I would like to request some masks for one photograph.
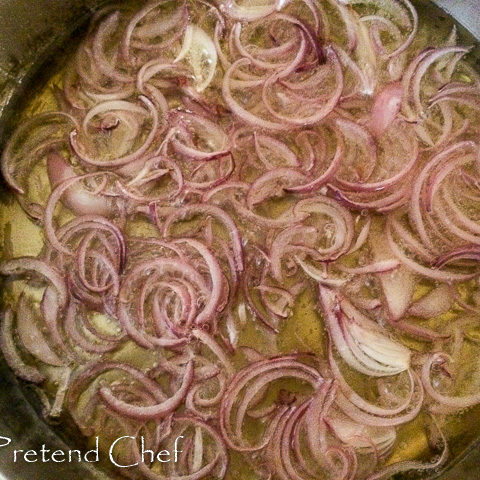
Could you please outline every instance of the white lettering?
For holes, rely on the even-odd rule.
[[[126,468],[139,465],[137,461],[136,463],[129,465],[122,465],[116,462],[113,456],[113,451],[115,447],[118,442],[124,439],[131,439],[135,440],[135,437],[131,436],[124,436],[117,438],[111,445],[109,451],[109,458],[112,463],[116,466],[120,468]]]
[[[85,453],[84,458],[87,463],[90,463],[99,462],[99,438],[97,435],[95,442],[96,442],[96,446],[95,449],[90,450]],[[90,455],[92,452],[95,456],[93,460],[89,460],[88,457],[89,453]]]
[[[3,447],[8,446],[11,442],[13,440],[9,439],[11,438],[5,437],[0,436],[0,441],[4,441],[6,442],[2,444],[1,443],[0,448]]]
[[[56,463],[61,463],[65,461],[65,452],[61,450],[57,450],[53,452],[51,456],[52,461]],[[60,459],[56,459],[57,456],[61,457]]]
[[[157,460],[160,462],[165,463],[170,462],[171,459],[169,458],[165,459],[165,460],[160,457],[165,456],[170,456],[170,452],[167,450],[163,450],[157,453]]]
[[[28,463],[33,463],[37,462],[38,458],[37,459],[38,454],[39,453],[34,450],[30,450],[24,453],[24,460]],[[34,457],[33,459],[29,459],[28,457]]]
[[[180,436],[176,438],[174,445],[174,462],[177,463],[178,461],[178,453],[180,453],[183,451],[177,449],[177,444],[179,440],[185,438],[182,436]]]

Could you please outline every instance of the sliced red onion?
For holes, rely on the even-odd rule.
[[[318,269],[304,261],[298,256],[295,256],[295,260],[301,267],[306,274],[319,283],[327,286],[334,287],[339,287],[345,284],[348,280],[344,278],[332,278],[332,276],[328,275],[326,269],[322,270]]]
[[[283,196],[285,191],[290,186],[305,182],[306,176],[297,170],[292,168],[277,168],[267,172],[255,180],[250,187],[247,194],[247,205],[249,209],[253,209],[253,207],[267,199]]]
[[[109,15],[106,19],[102,21],[98,28],[93,40],[92,47],[93,58],[100,72],[104,75],[115,81],[123,83],[128,83],[133,79],[130,75],[126,74],[115,68],[116,66],[106,57],[106,44],[108,40],[118,27],[120,19],[120,11],[115,11]]]
[[[208,347],[218,358],[225,368],[225,370],[229,376],[233,375],[235,370],[231,361],[211,336],[204,331],[200,329],[192,329],[192,334]]]
[[[110,216],[115,212],[114,203],[112,199],[100,196],[89,191],[80,184],[76,183],[66,191],[61,202],[68,208],[78,215],[96,214],[106,216]],[[64,157],[58,152],[52,151],[48,154],[47,163],[47,170],[50,182],[53,190],[57,185],[69,179],[76,177],[77,175],[73,168],[69,165]]]
[[[195,428],[194,443],[198,448],[200,433],[203,439],[203,431],[208,435],[205,443],[214,445],[212,456],[213,458],[203,466],[197,470],[193,468],[188,468],[189,473],[182,475],[175,472],[175,477],[163,475],[149,468],[147,464],[142,461],[142,457],[137,442],[134,443],[134,453],[139,465],[139,470],[144,477],[151,480],[166,480],[170,478],[175,478],[179,480],[199,480],[203,478],[224,478],[228,464],[228,457],[225,444],[218,432],[209,424],[193,416],[186,414],[176,414],[173,418],[173,425],[186,424],[179,432],[185,432],[189,424]],[[179,467],[187,469],[184,462],[179,455]],[[173,431],[169,436],[174,437]],[[201,459],[198,459],[198,467]],[[188,443],[185,439],[184,445]],[[206,453],[205,449],[201,448]],[[197,454],[198,458],[201,455]]]
[[[461,396],[451,396],[440,393],[433,385],[431,375],[433,367],[441,367],[446,366],[451,359],[449,355],[443,352],[438,352],[429,355],[422,367],[422,381],[426,391],[434,400],[442,405],[459,409],[468,408],[480,403],[480,394],[473,394]]]
[[[26,297],[23,293],[19,299],[17,305],[17,331],[20,342],[27,351],[36,358],[47,365],[57,366],[63,366],[64,362],[55,351],[45,337],[40,326],[38,324],[38,319],[35,318],[36,313],[34,308],[30,305]]]
[[[238,4],[236,0],[227,0],[219,5],[220,11],[225,15],[235,20],[246,21],[251,21],[266,17],[277,10],[280,10],[283,6],[289,2],[289,0],[280,0],[270,1],[266,3],[262,2],[244,5]]]
[[[46,279],[55,289],[61,309],[66,305],[68,297],[67,288],[64,279],[59,271],[51,265],[43,261],[33,257],[22,257],[6,261],[0,262],[0,274],[5,275],[15,275],[36,274]]]
[[[100,160],[95,158],[87,152],[85,146],[79,144],[77,131],[73,130],[70,135],[70,143],[74,152],[84,164],[93,166],[107,168],[113,168],[123,166],[135,160],[137,160],[144,154],[145,154],[153,142],[160,124],[158,111],[156,107],[152,101],[145,96],[141,95],[139,98],[146,106],[152,118],[152,125],[148,135],[140,147],[134,152],[112,160]],[[130,104],[132,109],[136,106],[134,104]]]
[[[391,259],[387,260],[381,261],[368,265],[356,267],[346,267],[342,265],[337,265],[337,268],[342,271],[351,274],[360,275],[372,273],[382,273],[391,272],[399,268],[401,264],[398,260]]]
[[[184,39],[184,43],[180,52],[174,61],[176,63],[186,58],[193,70],[196,85],[196,89],[199,93],[204,91],[211,83],[215,74],[217,63],[217,52],[212,38],[201,28],[195,25],[190,24],[185,30]]]
[[[330,181],[334,176],[337,172],[340,167],[341,163],[343,159],[343,149],[341,145],[338,145],[333,158],[330,164],[326,170],[320,175],[314,179],[304,184],[285,188],[286,191],[294,193],[308,193],[316,190],[324,185]]]
[[[205,296],[211,293],[203,277],[192,265],[181,258],[160,258],[138,263],[124,279],[119,294],[119,301],[117,307],[117,314],[120,322],[126,333],[137,343],[145,348],[151,349],[155,346],[162,347],[175,347],[185,343],[185,329],[189,328],[194,319],[198,316],[197,305],[199,293]],[[177,295],[186,295],[184,302],[185,310],[173,323],[162,309],[165,305],[165,298],[159,297],[153,299],[153,318],[156,328],[156,335],[152,335],[145,330],[144,302],[151,289],[161,293],[170,291]],[[203,322],[206,317],[211,319],[212,310],[216,309],[220,292],[219,281],[215,279],[217,291],[208,304],[208,312],[203,314]],[[179,288],[160,279],[171,278],[170,283],[174,278],[183,276],[185,289]],[[137,294],[137,305],[132,305],[131,298],[137,288],[142,288]],[[200,314],[207,311],[203,309]]]
[[[272,428],[268,428],[259,444],[253,446],[248,444],[242,437],[242,424],[249,405],[260,390],[271,382],[279,378],[286,378],[290,377],[310,383],[314,388],[321,383],[322,379],[316,370],[296,360],[294,356],[285,356],[255,363],[238,372],[233,378],[225,393],[220,409],[220,425],[222,434],[228,446],[238,451],[255,451],[264,448],[270,440],[273,433]],[[245,389],[244,396],[240,402],[239,409],[233,426],[231,423],[232,410],[240,392]],[[247,386],[252,382],[251,387]]]
[[[432,318],[441,315],[451,309],[454,299],[449,285],[443,284],[436,287],[418,300],[409,307],[408,314],[424,318]]]
[[[442,466],[448,451],[441,431],[442,454],[432,463],[409,461],[378,467],[395,445],[396,428],[415,419],[427,402],[431,413],[448,414],[480,403],[480,394],[456,395],[455,387],[444,391],[436,375],[451,375],[447,363],[460,361],[465,341],[477,342],[470,332],[479,309],[473,283],[479,275],[480,239],[477,205],[480,200],[480,150],[476,142],[475,116],[480,107],[480,76],[462,59],[470,49],[456,46],[456,31],[441,46],[414,53],[419,17],[409,0],[328,0],[326,6],[314,0],[240,0],[184,2],[155,0],[138,9],[101,9],[65,76],[62,89],[53,88],[59,112],[41,113],[23,123],[6,146],[1,167],[23,210],[42,226],[47,242],[39,257],[13,258],[7,229],[0,275],[20,278],[38,297],[19,295],[15,317],[9,306],[1,326],[0,347],[16,375],[32,382],[58,382],[54,401],[42,394],[51,416],[60,415],[64,402],[83,434],[143,436],[146,447],[158,451],[176,438],[184,437],[178,461],[162,465],[141,461],[140,443],[135,441],[129,459],[140,464],[132,474],[155,480],[225,478],[229,448],[264,479],[300,480],[330,476],[344,480],[385,478],[412,469],[425,470]],[[291,312],[304,312],[309,286],[316,284],[327,335],[323,358],[306,352],[269,357],[245,344],[254,339],[269,355],[284,351],[290,343],[311,350],[292,323]],[[377,396],[361,395],[352,385],[348,368],[368,376]],[[455,306],[466,312],[445,329],[420,322],[454,312]],[[139,350],[147,363],[145,370],[112,359]],[[38,173],[46,167],[52,193],[34,191]],[[417,354],[396,340],[396,335],[412,337],[428,353]],[[413,293],[428,284],[431,290],[418,299]]]
[[[254,132],[255,150],[259,158],[265,165],[268,169],[272,169],[276,166],[284,167],[296,167],[300,166],[297,156],[285,143],[272,136]],[[280,160],[279,165],[277,165],[277,156]]]
[[[23,123],[14,133],[10,138],[2,154],[0,165],[3,177],[9,186],[15,191],[20,194],[25,194],[24,190],[19,184],[14,171],[19,168],[18,163],[22,163],[26,160],[31,160],[32,153],[35,152],[35,144],[32,146],[30,141],[31,152],[26,152],[22,155],[17,150],[21,145],[24,136],[39,127],[44,127],[50,123],[61,122],[68,122],[73,124],[77,129],[79,126],[77,120],[72,115],[62,112],[48,112],[37,115]],[[58,139],[50,139],[45,146],[40,150],[47,151],[50,144],[54,145]],[[51,135],[52,131],[46,133]]]
[[[353,219],[351,213],[334,200],[324,196],[320,195],[303,200],[300,200],[294,207],[295,214],[299,216],[307,215],[313,219],[316,215],[330,218],[334,228],[328,232],[324,226],[324,232],[320,232],[318,228],[317,234],[330,236],[333,229],[334,234],[333,238],[329,238],[330,243],[327,247],[323,248],[316,246],[316,259],[320,258],[324,260],[332,261],[338,258],[349,250],[353,241],[354,231]]]
[[[411,302],[415,290],[416,282],[416,276],[399,261],[399,267],[391,272],[383,273],[378,276],[383,292],[383,296],[390,315],[393,320],[398,320],[404,316]],[[389,246],[383,234],[381,232],[370,240],[370,246],[375,260],[382,262],[395,260],[394,255]]]
[[[120,344],[120,342],[124,337],[120,336],[115,340],[107,340],[95,335],[92,339],[92,335],[87,335],[88,328],[80,323],[78,319],[87,313],[82,310],[74,300],[71,300],[66,312],[64,325],[65,331],[69,337],[74,347],[81,349],[81,354],[85,352],[93,354],[102,354],[106,352],[110,352],[118,348]],[[86,355],[88,359],[90,357]]]
[[[320,285],[319,289],[321,305],[330,334],[340,355],[351,367],[364,374],[374,376],[385,376],[398,374],[408,369],[410,364],[410,350],[386,336],[377,324],[359,312],[348,302],[337,294],[330,288]]]
[[[178,28],[180,23],[186,23],[182,19],[188,19],[188,12],[186,4],[181,1],[179,5],[173,12],[162,16],[161,20],[157,15],[153,22],[146,22],[139,25],[154,10],[159,7],[162,7],[165,2],[161,0],[159,1],[151,2],[137,12],[131,19],[123,35],[121,46],[121,53],[124,60],[128,63],[134,63],[130,54],[130,47],[141,49],[159,49],[167,47],[179,37],[178,32],[181,34],[183,28]],[[142,42],[164,35],[174,28],[178,29],[175,34],[170,34],[170,38],[159,43],[155,44],[143,44]]]
[[[399,82],[394,82],[396,83],[389,84],[379,93],[372,108],[369,128],[376,137],[380,137],[389,127],[400,111],[402,102],[403,88]]]
[[[372,450],[378,452],[378,456],[383,456],[391,450],[397,437],[395,429],[391,427],[381,428],[368,426],[357,423],[353,421],[346,416],[336,412],[329,415],[327,422],[328,426],[341,441],[351,446],[360,453],[371,453]]]
[[[400,260],[405,267],[413,272],[438,281],[443,282],[467,281],[478,276],[478,272],[468,273],[459,273],[452,271],[443,271],[439,269],[432,269],[423,265],[415,260],[409,257],[395,241],[393,236],[392,229],[396,225],[396,221],[390,216],[387,221],[387,238],[389,246],[394,256]]]
[[[454,46],[435,49],[428,49],[418,55],[410,65],[406,71],[402,81],[403,91],[403,98],[402,109],[408,117],[412,116],[416,119],[421,117],[425,112],[422,105],[420,91],[420,84],[429,67],[444,56],[454,53],[459,53],[464,54],[468,52],[468,48]],[[413,108],[410,104],[411,99],[413,102]]]
[[[7,309],[4,313],[0,328],[0,347],[7,363],[16,375],[24,380],[38,384],[44,381],[47,378],[34,366],[27,365],[21,357],[14,340],[13,333],[13,321],[14,315],[11,309]]]
[[[241,237],[237,227],[234,222],[227,213],[218,207],[212,205],[196,204],[192,204],[178,209],[167,217],[161,229],[164,236],[170,235],[170,229],[172,224],[177,221],[185,220],[190,217],[198,214],[210,216],[219,221],[226,228],[227,232],[231,239],[237,269],[240,273],[244,270],[243,257],[243,249],[241,241]]]
[[[51,245],[59,251],[70,256],[73,252],[63,245],[57,237],[54,224],[54,212],[58,202],[66,191],[80,182],[98,177],[105,177],[106,174],[101,174],[93,173],[67,178],[55,187],[50,196],[45,209],[44,218],[46,235]],[[99,225],[106,225],[106,228],[118,232],[118,228],[105,218],[96,214],[85,215],[84,218],[94,219]],[[93,206],[99,206],[98,199],[92,194],[87,193],[80,186],[82,203],[86,197],[88,209],[89,211],[93,201]],[[79,199],[78,194],[79,190],[75,190],[73,195],[76,202]],[[80,204],[82,209],[85,208],[85,203]],[[120,232],[116,237],[122,238]],[[80,206],[75,203],[74,208]]]
[[[242,66],[250,65],[251,63],[250,59],[241,58],[232,64],[225,74],[223,81],[222,92],[224,100],[231,111],[243,121],[251,125],[269,130],[284,131],[291,127],[287,124],[282,124],[263,119],[250,112],[240,105],[238,101],[234,99],[232,92],[232,77],[234,72]]]
[[[284,122],[293,127],[314,124],[324,119],[335,107],[340,97],[343,86],[343,75],[340,62],[338,56],[333,48],[327,46],[326,51],[326,56],[332,67],[334,78],[335,89],[331,95],[324,104],[314,109],[308,108],[309,113],[303,115],[299,115],[295,117],[290,117],[285,114],[280,113],[275,110],[273,105],[267,94],[268,91],[278,80],[276,76],[272,76],[265,81],[262,94],[262,99],[269,112],[278,121]]]
[[[449,451],[448,444],[443,432],[439,428],[435,420],[433,422],[440,433],[439,435],[442,447],[441,453],[430,462],[410,461],[409,460],[392,464],[373,474],[368,477],[368,480],[386,480],[397,474],[410,471],[427,471],[431,470],[435,472],[443,465],[444,465],[448,457]]]
[[[149,420],[162,418],[171,413],[178,407],[187,393],[193,378],[193,362],[188,362],[183,379],[180,387],[173,396],[156,405],[150,406],[139,406],[127,403],[115,397],[111,391],[107,387],[102,387],[99,391],[100,396],[109,408],[127,418],[142,420]]]
[[[211,290],[210,295],[203,310],[195,319],[195,323],[200,326],[211,321],[213,316],[216,314],[220,301],[223,279],[220,267],[215,257],[208,248],[203,245],[202,243],[192,239],[182,239],[174,241],[174,243],[185,243],[194,249],[200,254],[208,268],[211,282]]]
[[[327,341],[329,365],[333,376],[339,384],[339,392],[336,400],[338,405],[349,417],[363,425],[390,427],[406,423],[417,415],[422,405],[424,397],[423,392],[422,382],[414,372],[410,370],[408,372],[409,387],[408,392],[405,398],[397,398],[396,394],[392,402],[392,406],[387,407],[369,402],[358,394],[349,384],[342,373],[334,358],[330,340]]]
[[[276,315],[283,317],[287,317],[289,313],[289,309],[292,308],[295,300],[295,298],[289,291],[282,288],[277,287],[273,287],[266,285],[260,285],[256,287],[261,293],[261,295],[263,302],[270,311]],[[277,297],[276,301],[271,299],[270,297]]]
[[[179,112],[175,116],[177,125],[176,134],[172,136],[172,144],[175,150],[182,155],[195,160],[214,160],[220,158],[229,154],[231,147],[230,141],[228,137],[217,124],[204,117],[186,112]],[[206,151],[189,146],[192,137],[196,138],[198,143],[207,144],[213,151]]]

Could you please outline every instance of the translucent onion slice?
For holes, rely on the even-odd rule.
[[[235,0],[226,0],[221,3],[220,10],[231,19],[245,21],[250,21],[263,18],[277,11],[279,11],[292,0],[278,0],[267,2],[256,1],[238,2]]]
[[[108,217],[112,216],[115,210],[114,203],[111,198],[106,197],[88,190],[83,183],[78,182],[66,191],[62,199],[62,203],[69,209],[78,215],[83,215],[96,214]],[[76,178],[77,174],[73,168],[61,154],[57,151],[52,150],[48,153],[47,160],[47,171],[52,190],[58,185],[68,179]]]
[[[409,307],[408,313],[412,315],[424,318],[431,318],[442,314],[448,311],[453,306],[454,299],[451,287],[447,284],[441,284],[425,295]]]
[[[15,375],[27,381],[39,384],[45,380],[45,377],[35,366],[27,365],[21,356],[14,339],[13,332],[14,312],[9,307],[4,314],[0,326],[0,349],[2,352],[6,362],[13,371]]]
[[[389,314],[393,320],[397,320],[403,317],[411,302],[415,287],[416,281],[416,275],[404,266],[400,264],[400,267],[392,271],[379,274],[378,275],[384,296],[384,300],[388,309]],[[375,261],[381,261],[390,260],[395,258],[389,247],[388,243],[384,235],[381,233],[370,239],[370,245]]]
[[[181,50],[174,63],[186,59],[193,69],[197,92],[203,92],[211,83],[215,74],[218,57],[214,42],[204,30],[197,26],[193,25],[189,25],[186,29],[184,36],[184,42]]]
[[[327,327],[339,353],[347,364],[356,370],[367,375],[378,377],[398,374],[409,369],[410,364],[410,353],[409,349],[386,336],[377,324],[360,312],[333,290],[319,284],[319,293]]]
[[[342,413],[334,410],[329,416],[327,423],[330,428],[341,441],[351,446],[360,452],[366,454],[376,450],[379,455],[384,455],[392,448],[396,438],[396,430],[392,427],[374,427],[360,424],[352,420]]]
[[[20,342],[25,349],[36,358],[46,364],[54,366],[62,366],[64,363],[60,357],[55,353],[46,340],[35,318],[35,310],[29,303],[26,297],[22,294],[19,299],[17,306],[17,331]]]

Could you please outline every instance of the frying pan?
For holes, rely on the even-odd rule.
[[[0,146],[4,143],[12,126],[12,118],[31,89],[33,78],[37,82],[48,74],[49,59],[68,48],[81,33],[89,17],[104,2],[100,0],[0,0]],[[43,443],[52,450],[74,448],[72,440],[77,435],[73,428],[58,429],[46,424],[41,415],[41,407],[34,393],[14,377],[0,356],[0,436],[12,438],[12,446],[0,449],[0,480],[39,480],[94,479],[103,480],[120,478],[116,472],[100,472],[90,463],[13,463],[11,448],[39,450]],[[440,23],[444,22],[449,15],[465,28],[464,34],[480,40],[480,0],[417,0],[416,5],[423,9],[427,9],[429,17]],[[454,459],[442,471],[430,476],[428,480],[478,480],[480,476],[480,438],[458,448]],[[6,189],[0,183],[0,201],[8,201]],[[477,63],[480,70],[480,59]],[[79,447],[75,441],[75,449]]]

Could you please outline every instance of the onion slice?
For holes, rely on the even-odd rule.
[[[109,408],[121,415],[127,418],[139,420],[143,421],[147,420],[160,419],[173,412],[180,404],[186,395],[192,382],[194,373],[193,366],[193,362],[189,362],[186,367],[184,376],[180,387],[173,396],[156,405],[150,406],[140,406],[129,404],[115,397],[111,390],[106,387],[100,388],[99,393],[102,399]]]
[[[362,314],[331,288],[319,284],[319,296],[326,323],[331,336],[340,355],[354,369],[367,375],[378,377],[398,374],[409,369],[410,363],[410,350],[386,336],[377,324]]]
[[[174,64],[186,58],[193,70],[197,92],[201,93],[209,86],[212,81],[215,74],[218,59],[215,45],[212,39],[202,28],[191,24],[186,28],[184,36],[184,42],[181,50],[174,62]]]

